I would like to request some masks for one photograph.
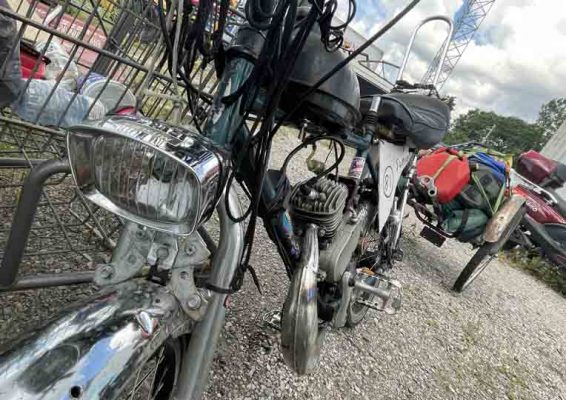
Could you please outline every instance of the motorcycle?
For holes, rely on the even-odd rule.
[[[235,43],[227,50],[219,88],[205,126],[181,127],[139,116],[110,116],[70,128],[67,138],[68,159],[48,161],[36,167],[22,191],[4,259],[20,259],[33,215],[29,206],[37,203],[42,183],[54,174],[71,171],[78,190],[83,197],[125,221],[110,261],[97,266],[92,280],[101,290],[97,295],[64,311],[3,353],[0,359],[0,398],[63,398],[108,399],[143,396],[162,399],[197,399],[203,392],[225,316],[229,296],[239,290],[247,271],[257,281],[249,260],[257,216],[261,219],[284,262],[291,282],[281,313],[281,349],[286,363],[300,375],[316,369],[323,340],[321,322],[337,328],[360,324],[370,308],[394,314],[401,305],[401,286],[386,274],[402,256],[400,241],[403,217],[418,150],[429,148],[440,142],[447,133],[450,111],[433,88],[443,66],[440,62],[432,85],[409,85],[401,79],[417,32],[428,21],[442,21],[449,26],[447,38],[452,36],[452,21],[445,16],[426,18],[413,33],[393,93],[360,99],[358,81],[348,63],[364,49],[363,45],[347,57],[341,51],[329,51],[328,28],[316,26],[325,3],[299,10],[294,2],[279,2],[272,15],[270,1],[257,11],[257,2],[248,3],[248,24],[240,28]],[[322,140],[332,142],[338,154],[333,165],[311,163],[315,176],[291,187],[284,170],[295,153]],[[300,125],[304,134],[303,143],[288,155],[281,170],[267,170],[272,135],[281,124]],[[17,281],[18,263],[3,264],[0,285],[4,291],[78,282],[71,275],[57,282]],[[356,152],[346,176],[331,173],[344,157],[345,147],[353,147]],[[218,244],[203,226],[216,209],[220,227]],[[271,56],[278,58],[276,79],[260,79]],[[419,2],[414,0],[367,43],[378,38]],[[252,201],[245,212],[233,183],[240,182]],[[245,120],[253,111],[260,128],[250,128]]]
[[[526,205],[527,213],[522,220],[520,225],[513,233],[505,246],[507,250],[519,246],[531,252],[541,255],[560,268],[566,268],[566,202],[553,190],[563,186],[564,179],[547,179],[538,185],[514,170],[512,175],[513,193],[526,199]],[[561,165],[560,170],[565,170]]]
[[[452,290],[461,293],[483,272],[507,242],[509,238],[519,225],[525,213],[524,198],[514,193],[510,194],[509,185],[508,163],[504,161],[505,155],[491,150],[479,143],[468,142],[448,147],[441,147],[433,152],[423,152],[418,164],[416,180],[408,203],[413,207],[416,216],[424,225],[420,236],[438,247],[442,246],[447,238],[453,238],[462,243],[470,243],[476,250],[455,281]],[[494,174],[493,170],[498,170],[499,178]]]

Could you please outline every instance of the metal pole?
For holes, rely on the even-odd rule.
[[[19,279],[10,288],[0,288],[0,292],[9,292],[26,290],[60,286],[92,283],[94,275],[94,272],[73,272],[69,273],[43,274],[25,276]]]
[[[0,268],[0,289],[8,288],[14,284],[16,279],[19,267],[22,259],[38,204],[42,194],[44,183],[52,176],[59,173],[70,173],[70,167],[67,160],[50,160],[39,165],[30,172],[23,186],[15,214],[12,222],[11,229]]]

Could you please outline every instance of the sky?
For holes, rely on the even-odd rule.
[[[464,113],[471,109],[477,108],[507,116],[514,116],[531,122],[535,121],[542,104],[556,97],[566,97],[566,0],[495,0],[493,6],[442,89],[440,93],[457,97],[455,115]],[[411,34],[415,26],[424,18],[439,14],[454,17],[462,5],[464,0],[423,0],[376,43],[385,52],[384,60],[400,64]],[[420,80],[446,36],[446,25],[440,22],[426,25],[420,32],[406,70],[405,80],[416,82]],[[369,36],[373,34],[393,16],[408,4],[410,0],[356,0],[358,10],[352,26],[360,33]],[[339,15],[343,16],[347,8],[347,0],[339,0]]]

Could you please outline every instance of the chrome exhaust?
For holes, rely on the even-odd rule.
[[[299,266],[293,275],[290,287],[283,308],[281,318],[281,347],[284,359],[288,365],[299,374],[305,374],[313,370],[318,364],[320,352],[317,301],[317,278],[319,249],[318,244],[318,229],[315,225],[309,224],[306,229]]]

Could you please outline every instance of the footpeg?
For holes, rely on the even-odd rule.
[[[394,280],[387,280],[389,279],[379,277],[375,286],[369,285],[363,281],[356,280],[353,286],[357,289],[365,292],[374,296],[377,301],[368,301],[359,299],[355,302],[376,310],[384,312],[391,315],[398,312],[401,306],[401,300],[402,296],[400,283]]]
[[[281,311],[279,310],[273,310],[271,311],[265,312],[262,317],[263,324],[268,327],[272,329],[277,331],[281,331]]]

